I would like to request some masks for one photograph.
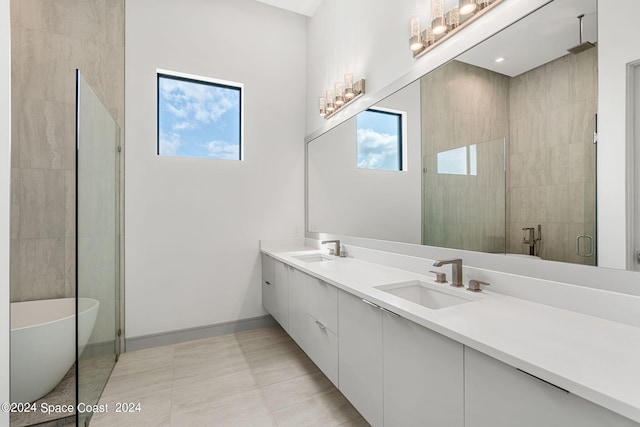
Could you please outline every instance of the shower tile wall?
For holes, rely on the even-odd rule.
[[[424,205],[423,244],[487,252],[505,252],[505,191],[503,165],[504,148],[503,139],[508,135],[509,119],[508,103],[509,97],[509,77],[461,62],[453,61],[421,78],[422,119],[422,140],[423,170]],[[478,146],[478,176],[439,174],[435,172],[436,154],[461,147],[488,142],[496,141]],[[493,163],[498,166],[492,169],[486,162]]]
[[[74,296],[75,288],[75,69],[79,68],[123,130],[124,126],[124,0],[11,0],[12,72],[12,172],[11,225],[11,301],[17,301]]]
[[[521,228],[542,226],[542,243],[539,255],[550,260],[578,263],[593,263],[595,257],[585,258],[575,255],[575,240],[578,235],[589,234],[595,237],[595,150],[593,143],[594,118],[597,102],[597,49],[591,49],[576,55],[566,55],[556,60],[515,77],[510,80],[510,153],[508,165],[510,236],[508,252],[525,253],[529,248],[522,244],[523,232]]]

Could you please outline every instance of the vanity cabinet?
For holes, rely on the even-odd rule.
[[[583,427],[638,427],[637,423],[574,395],[553,385],[472,349],[465,347],[465,422],[466,427],[537,427],[541,426],[552,427],[578,426]]]
[[[263,276],[262,287],[263,294],[262,297],[263,306],[288,333],[289,331],[289,288],[288,277],[289,266],[281,262],[267,256],[263,254],[262,261]]]
[[[308,282],[312,277],[292,267],[289,267],[288,281],[289,295],[289,334],[294,340],[303,350],[307,351],[307,330]]]
[[[431,426],[464,427],[464,349],[463,345],[404,318],[383,312],[383,367],[384,389],[384,426],[418,427]]]
[[[275,278],[275,265],[276,261],[272,258],[262,254],[262,305],[270,314],[274,315],[276,308],[277,301],[276,301]]]
[[[375,427],[383,425],[383,367],[382,312],[377,306],[368,304],[362,299],[343,291],[338,291],[339,343],[339,389],[370,424]]]
[[[339,386],[338,333],[338,289],[321,280],[311,276],[307,276],[308,295],[307,316],[307,354],[334,385]]]
[[[374,426],[433,426],[464,427],[464,401],[463,362],[464,350],[462,345],[437,333],[405,319],[374,304],[345,292],[339,291],[339,343],[340,389],[367,421]]]

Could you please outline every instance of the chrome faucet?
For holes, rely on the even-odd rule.
[[[322,241],[321,244],[331,243],[335,243],[335,250],[334,254],[337,256],[340,256],[341,254],[341,247],[340,240],[324,240],[326,241]]]
[[[450,260],[436,260],[433,264],[434,267],[442,267],[443,265],[450,264],[452,265],[452,279],[450,285],[456,287],[462,287],[464,286],[462,278],[462,259],[452,259]]]

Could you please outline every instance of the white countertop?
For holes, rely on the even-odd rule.
[[[297,255],[320,253],[317,249],[299,246],[270,245],[264,242],[261,247],[262,252],[350,293],[375,303],[419,324],[472,348],[554,384],[597,404],[640,423],[640,328],[524,300],[485,290],[480,294],[472,294],[462,288],[454,288],[444,284],[436,284],[432,275],[423,275],[352,258],[336,258],[328,262],[304,262],[293,257]],[[457,292],[467,299],[470,294],[480,297],[477,301],[433,310],[374,288],[378,286],[400,282],[418,280],[446,288],[447,292]]]

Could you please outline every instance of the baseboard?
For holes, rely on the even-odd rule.
[[[278,324],[273,317],[269,315],[262,316],[200,327],[180,330],[125,339],[125,350],[127,352],[168,345],[223,335],[250,330],[276,326]]]

